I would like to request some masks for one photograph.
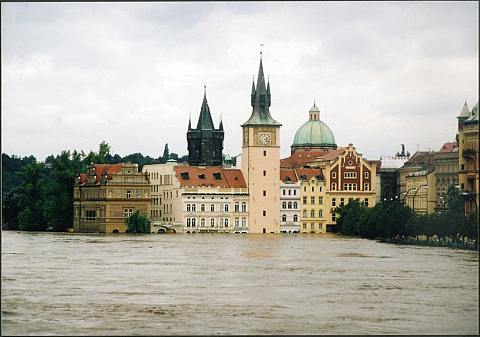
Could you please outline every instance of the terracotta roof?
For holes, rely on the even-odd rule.
[[[331,161],[337,158],[342,153],[346,150],[342,147],[335,150],[325,151],[298,151],[294,153],[288,158],[281,159],[280,164],[281,168],[302,168],[305,164],[313,162],[322,157],[324,161]]]
[[[316,177],[319,175],[321,175],[323,180],[324,177],[321,169],[312,169],[298,168],[300,169],[296,169],[297,174],[300,180],[303,174],[304,176],[305,174],[307,180],[311,179],[312,177]]]
[[[280,171],[280,180],[284,182],[286,182],[288,181],[294,183],[298,181],[297,177],[295,173],[295,170],[290,168],[281,168]],[[287,181],[287,176],[289,178]]]
[[[382,162],[381,160],[367,160],[367,161],[370,165],[375,164],[376,166],[376,172],[379,173],[380,171],[381,166]]]
[[[425,151],[417,151],[416,153],[412,155],[409,160],[405,163],[403,167],[413,166],[424,165],[430,162],[431,163],[435,162],[434,161],[434,154],[430,155],[429,152]]]
[[[439,151],[440,152],[453,152],[457,147],[457,143],[455,142],[446,142]]]
[[[178,180],[179,180],[182,187],[209,187],[207,186],[213,187],[228,188],[232,187],[237,188],[245,188],[247,187],[241,170],[237,169],[226,169],[219,167],[208,166],[204,167],[190,166],[175,166],[174,169]]]

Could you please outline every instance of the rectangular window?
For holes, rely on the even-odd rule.
[[[315,198],[313,195],[311,198],[311,204],[315,204]]]
[[[303,197],[303,204],[307,204],[307,197]]]
[[[263,214],[264,218],[266,215],[266,211],[264,209]]]
[[[368,179],[369,177],[369,172],[365,172],[365,178]]]
[[[365,198],[364,203],[366,204],[364,205],[368,207],[369,205],[369,199]]]
[[[323,216],[323,211],[321,210],[319,210],[319,218],[322,218]]]
[[[367,191],[369,190],[369,185],[370,184],[366,183],[364,185],[364,190]]]
[[[336,183],[332,183],[332,191],[335,191],[336,189]]]
[[[286,195],[286,190],[283,190],[283,195]]]
[[[306,192],[306,187],[304,187],[304,192]]]
[[[314,188],[315,189],[313,185],[311,189],[312,191],[313,192],[314,192]]]
[[[131,191],[127,190],[126,192],[126,196],[127,198],[131,198]]]
[[[336,221],[336,213],[332,213],[332,221]]]
[[[344,203],[344,198],[341,198],[341,201],[340,203],[343,207]]]
[[[333,172],[332,174],[332,178],[335,179],[336,177],[336,172]]]
[[[294,192],[294,195],[296,195],[296,190],[292,191]]]
[[[332,206],[335,207],[336,205],[336,198],[332,198]]]
[[[266,176],[266,171],[264,169],[263,174],[263,176]]]
[[[319,198],[319,204],[322,205],[323,203],[323,198],[321,195]]]
[[[321,228],[322,230],[323,226],[320,222],[319,227],[320,230]]]
[[[264,189],[263,194],[263,196],[266,196],[266,191]]]
[[[344,185],[343,190],[347,190],[347,183],[344,183]],[[351,184],[350,183],[350,185],[351,185]]]
[[[315,229],[315,224],[313,223],[311,223],[311,229]]]
[[[266,151],[264,149],[263,154],[265,157],[266,155]]]
[[[304,230],[305,229],[306,229],[307,224],[305,222],[303,225]]]
[[[314,218],[315,216],[315,211],[313,210],[311,210],[311,218]]]
[[[357,184],[353,184],[353,190],[356,191],[357,189]]]
[[[288,195],[291,195],[291,190],[288,190]]]

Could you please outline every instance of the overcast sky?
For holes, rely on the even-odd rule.
[[[109,142],[113,154],[125,155],[137,152],[154,157],[162,156],[165,143],[169,144],[170,151],[182,155],[187,154],[186,132],[190,112],[193,126],[197,123],[206,84],[207,98],[216,127],[222,115],[225,130],[224,153],[234,156],[241,153],[241,126],[251,115],[250,97],[252,77],[258,73],[260,47],[262,43],[264,72],[270,79],[272,97],[271,114],[281,124],[281,157],[288,157],[296,130],[308,119],[308,112],[315,101],[321,112],[320,117],[331,129],[339,146],[353,145],[368,159],[395,155],[403,142],[412,154],[418,149],[438,151],[443,143],[454,140],[457,130],[457,119],[466,98],[470,110],[478,100],[478,2],[326,2],[148,3],[1,3],[2,115],[2,152],[22,156],[33,155],[40,161],[65,149],[95,151],[102,140]]]

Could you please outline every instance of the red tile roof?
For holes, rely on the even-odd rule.
[[[457,150],[457,143],[455,142],[446,142],[439,151],[440,152],[453,152],[456,148]]]
[[[297,177],[295,173],[295,170],[290,168],[281,168],[280,171],[280,177],[281,181],[286,182],[288,176],[290,182],[294,183],[298,181]]]
[[[325,151],[298,151],[294,153],[289,157],[280,160],[280,164],[281,168],[302,168],[306,164],[314,161],[321,158],[326,161],[330,161],[336,159],[339,155],[345,151],[345,148],[339,148],[335,150]]]
[[[307,180],[311,179],[312,177],[316,177],[319,175],[321,175],[323,180],[323,174],[321,169],[313,169],[307,168],[309,169],[303,168],[297,168],[296,171],[299,178],[300,180],[303,174],[304,176],[305,174]]]
[[[209,187],[207,186],[213,187],[228,188],[232,187],[237,188],[245,188],[247,187],[241,170],[237,169],[226,169],[219,167],[214,167],[208,166],[204,167],[188,166],[175,166],[174,169],[178,180],[179,180],[182,187]]]

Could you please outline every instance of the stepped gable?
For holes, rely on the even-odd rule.
[[[180,181],[181,187],[198,187],[241,188],[245,188],[247,187],[241,170],[237,169],[226,170],[220,167],[206,166],[207,167],[199,166],[201,167],[193,166],[175,166],[174,169],[177,179]]]

